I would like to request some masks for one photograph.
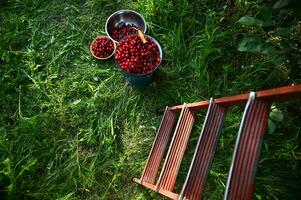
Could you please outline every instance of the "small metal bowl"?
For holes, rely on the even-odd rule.
[[[138,28],[144,33],[146,33],[147,27],[145,20],[142,15],[135,11],[131,10],[120,10],[114,13],[110,16],[108,18],[105,25],[105,29],[106,33],[111,39],[117,43],[119,42],[115,40],[112,37],[112,30],[115,28],[117,28],[123,25],[132,24],[136,26]]]
[[[91,42],[90,47],[90,51],[93,57],[100,60],[105,60],[111,58],[115,53],[117,46],[115,42],[110,37],[106,36],[98,36]],[[113,50],[112,54],[105,58],[102,58],[95,56],[92,50],[92,46],[94,43],[98,38],[108,38],[113,43],[114,47],[114,52]]]

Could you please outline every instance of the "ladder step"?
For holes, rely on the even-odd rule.
[[[165,162],[158,181],[156,185],[156,190],[160,193],[165,193],[172,192],[174,188],[179,169],[185,152],[190,134],[194,123],[196,118],[194,111],[192,111],[184,104],[183,108],[181,112],[173,138],[170,146],[168,152]]]
[[[260,154],[261,145],[267,124],[269,113],[270,108],[270,104],[256,99],[255,96],[256,96],[254,92],[251,92],[244,113],[238,134],[236,142],[232,161],[229,173],[224,199],[227,200],[251,200],[253,192],[255,180],[255,175],[257,166],[257,162]]]
[[[147,161],[141,177],[139,181],[140,184],[145,184],[149,183],[154,184],[156,178],[160,167],[161,162],[163,158],[167,144],[169,140],[171,134],[174,128],[176,120],[176,113],[172,111],[167,107],[166,108],[164,114],[162,118],[161,123],[159,127],[151,150]]]
[[[211,99],[201,133],[199,137],[195,152],[192,160],[190,168],[179,199],[187,199],[191,200],[200,199],[204,189],[208,174],[215,152],[220,134],[224,121],[227,109],[221,106],[214,103],[213,99]]]

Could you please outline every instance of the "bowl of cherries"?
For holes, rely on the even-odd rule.
[[[135,28],[137,28],[143,32],[144,33],[146,33],[147,27],[146,21],[145,20],[143,16],[137,12],[132,10],[119,10],[110,15],[106,21],[105,28],[106,34],[117,43],[122,39],[127,36],[136,33]]]
[[[97,36],[92,42],[90,46],[90,51],[93,56],[94,57],[98,59],[103,60],[108,59],[113,56],[116,50],[116,45],[114,41],[107,36]]]
[[[120,68],[124,71],[127,78],[129,82],[133,85],[145,85],[152,81],[152,74],[159,66],[162,60],[163,53],[160,44],[153,38],[151,36],[145,35],[140,31],[140,33],[130,35],[122,39],[117,46],[116,52],[115,54],[115,58]]]

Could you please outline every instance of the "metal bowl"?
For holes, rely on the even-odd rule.
[[[123,25],[132,24],[134,25],[142,31],[144,32],[142,33],[146,33],[147,27],[145,20],[142,15],[135,11],[131,10],[120,10],[114,13],[110,16],[108,18],[105,25],[105,29],[106,33],[111,39],[117,43],[119,42],[115,40],[112,37],[112,30],[115,28],[121,27]]]
[[[114,55],[117,48],[117,45],[116,44],[110,37],[106,36],[98,36],[91,42],[90,47],[90,51],[93,57],[100,60],[105,60],[110,58]],[[114,47],[114,52],[113,50],[112,54],[105,58],[98,57],[95,55],[94,54],[93,49],[92,51],[92,46],[98,38],[106,38],[110,39],[113,43]]]

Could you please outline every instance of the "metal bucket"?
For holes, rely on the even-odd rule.
[[[148,74],[141,76],[124,72],[124,74],[128,82],[133,86],[137,87],[141,87],[149,85],[153,80],[152,78],[153,74],[153,73]]]
[[[163,55],[162,49],[160,45],[157,40],[148,35],[145,35],[148,37],[157,45],[159,50],[160,56],[160,62],[152,71],[147,74],[141,75],[129,73],[125,71],[120,67],[121,70],[123,71],[126,78],[129,83],[134,86],[139,87],[146,86],[150,84],[153,80],[152,78],[153,74],[154,71],[158,69],[162,61]]]

